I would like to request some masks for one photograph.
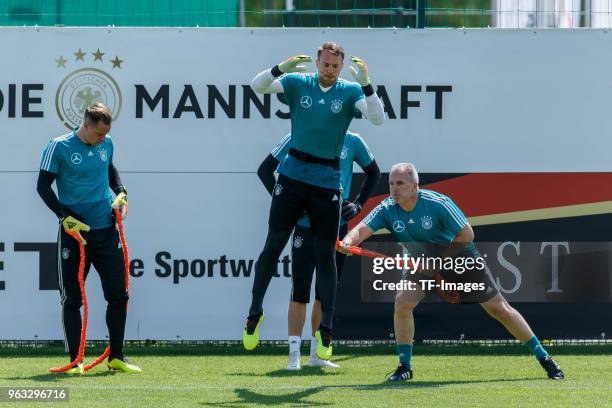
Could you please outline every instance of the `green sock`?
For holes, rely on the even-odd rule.
[[[549,355],[548,353],[543,347],[535,335],[532,338],[524,344],[535,356],[538,360],[542,359],[548,356]]]
[[[406,367],[410,369],[411,367],[411,360],[413,344],[398,344],[396,345],[398,356],[399,356],[400,364],[405,365],[406,365]]]

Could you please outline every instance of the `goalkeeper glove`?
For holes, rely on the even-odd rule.
[[[368,72],[368,68],[365,62],[361,59],[355,56],[351,56],[351,60],[358,67],[356,68],[352,66],[349,68],[351,73],[357,82],[363,87],[370,85],[370,81]]]
[[[128,207],[127,196],[126,192],[120,192],[116,197],[112,204],[112,208],[116,209],[117,207],[120,211],[121,217],[122,220],[126,218],[128,213]]]
[[[69,235],[74,236],[76,235],[82,244],[86,245],[87,243],[80,233],[82,231],[90,231],[90,226],[77,219],[72,216],[68,216],[61,219],[61,222],[64,229]]]
[[[362,209],[362,205],[358,202],[353,203],[349,201],[343,201],[342,204],[342,217],[347,221],[349,221],[360,213]]]
[[[302,72],[306,71],[306,66],[301,64],[305,63],[312,62],[312,57],[305,55],[298,55],[289,58],[279,64],[278,63],[278,68],[283,74],[287,73],[296,72]]]

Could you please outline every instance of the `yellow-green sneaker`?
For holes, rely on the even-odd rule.
[[[85,373],[84,367],[82,363],[79,363],[78,365],[71,368],[64,372],[67,374],[70,375],[84,375]]]
[[[246,350],[250,351],[256,348],[259,342],[259,331],[261,324],[265,317],[263,312],[260,316],[248,316],[247,323],[243,331],[243,345]]]
[[[125,358],[122,360],[118,358],[114,358],[108,362],[108,366],[109,370],[120,371],[126,373],[140,373],[143,371],[139,367],[131,363]]]
[[[331,340],[332,342],[331,334],[331,330],[321,326],[316,332],[315,335],[317,342],[317,347],[316,351],[317,357],[323,360],[329,360],[332,356],[332,349]]]

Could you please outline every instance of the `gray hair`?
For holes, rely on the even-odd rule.
[[[419,182],[419,176],[417,171],[414,165],[410,163],[398,163],[391,166],[390,172],[398,172],[404,174],[412,181],[418,184]]]

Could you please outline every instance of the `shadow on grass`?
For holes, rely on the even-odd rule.
[[[423,381],[415,380],[393,383],[385,382],[377,386],[380,388],[395,388],[399,387],[412,388],[438,388],[455,385],[476,384],[508,383],[517,382],[539,380],[545,380],[547,379],[541,376],[539,377],[505,378],[478,380],[454,380],[432,381]],[[373,388],[376,386],[370,387],[365,386],[365,388]]]
[[[333,376],[339,374],[337,370],[331,369],[324,369],[321,367],[304,367],[300,370],[295,370],[279,369],[263,373],[249,372],[236,373],[228,374],[228,376],[235,377],[233,376],[244,377],[260,377],[283,378],[292,377],[315,376]]]
[[[363,391],[394,389],[401,389],[408,390],[417,388],[441,388],[447,386],[467,384],[473,384],[508,383],[537,380],[541,380],[541,377],[526,377],[522,378],[506,378],[483,380],[456,380],[434,381],[408,381],[392,383],[384,381],[378,384],[359,384],[322,386],[307,388],[287,394],[266,394],[242,388],[238,388],[234,390],[235,394],[239,401],[205,402],[200,403],[200,405],[222,407],[258,405],[270,406],[286,404],[297,406],[323,406],[332,405],[332,403],[311,401],[305,399],[322,391],[335,390],[350,390]],[[289,376],[296,372],[290,372]],[[280,391],[284,387],[278,387]]]
[[[30,376],[26,375],[22,376],[10,377],[2,377],[3,380],[17,381],[30,380],[40,382],[61,382],[66,379],[72,378],[73,377],[63,373],[48,373],[47,373]]]
[[[28,380],[39,382],[63,382],[64,380],[75,379],[90,377],[102,377],[116,375],[114,374],[120,375],[120,373],[114,373],[110,371],[106,370],[101,370],[99,371],[93,370],[87,372],[84,376],[76,375],[70,375],[63,373],[54,373],[46,372],[41,374],[30,376],[25,375],[17,377],[2,377],[3,380],[17,381]]]
[[[339,375],[338,370],[330,369],[324,369],[321,367],[303,367],[301,370],[293,371],[282,369],[272,371],[262,374],[262,376],[270,377],[275,378],[294,377],[301,376],[330,376]]]
[[[271,406],[289,404],[293,406],[325,406],[332,405],[331,403],[303,400],[327,388],[325,387],[314,387],[286,394],[271,394],[273,395],[259,393],[242,388],[234,389],[236,396],[241,400],[237,401],[217,402],[204,402],[199,404],[205,406],[228,407],[244,405],[245,406],[256,405]]]
[[[263,373],[244,372],[242,373],[232,373],[231,376],[261,377],[273,377],[280,378],[287,377],[310,376],[327,376],[339,374],[338,370],[333,368],[315,367],[306,366],[301,367],[303,369],[293,371],[285,369],[279,369]],[[345,356],[334,358],[332,362],[339,363],[359,357],[355,355],[345,355]]]

